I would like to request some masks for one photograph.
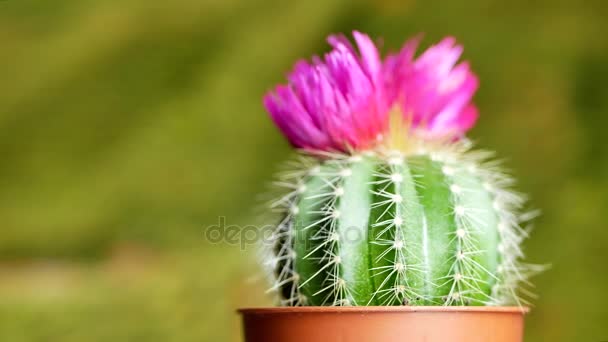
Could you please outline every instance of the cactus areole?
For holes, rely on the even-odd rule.
[[[540,267],[522,263],[521,242],[529,235],[524,223],[534,215],[521,212],[526,199],[509,189],[514,181],[491,159],[492,153],[474,150],[465,135],[477,119],[477,108],[470,102],[479,84],[467,62],[457,63],[463,49],[448,37],[415,57],[418,39],[411,40],[397,53],[381,58],[373,42],[364,34],[354,32],[354,45],[344,36],[330,36],[328,40],[333,49],[323,57],[297,63],[286,85],[279,85],[264,98],[264,103],[274,122],[299,153],[275,182],[285,189],[270,205],[279,214],[271,239],[265,241],[264,263],[274,282],[271,289],[286,306],[451,305],[525,305],[527,278]]]

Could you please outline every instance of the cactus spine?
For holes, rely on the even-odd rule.
[[[333,155],[322,160],[303,157],[299,172],[288,172],[279,184],[292,189],[272,205],[281,212],[281,222],[277,225],[269,245],[270,254],[266,260],[276,280],[272,289],[279,292],[283,305],[487,305],[522,304],[518,287],[536,269],[522,263],[521,243],[528,235],[521,225],[530,216],[519,213],[525,201],[523,197],[509,190],[513,180],[500,171],[495,163],[487,161],[489,154],[481,152],[470,152],[468,142],[457,142],[429,152],[406,153],[395,150],[349,155]]]

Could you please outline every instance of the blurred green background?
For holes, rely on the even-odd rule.
[[[268,119],[261,105],[261,95],[284,77],[296,59],[327,51],[325,35],[358,29],[383,38],[383,51],[398,49],[406,38],[423,31],[427,45],[448,34],[457,36],[482,83],[476,99],[482,116],[471,135],[481,147],[495,149],[520,180],[519,189],[531,195],[534,206],[544,210],[527,249],[531,261],[553,264],[553,269],[535,279],[540,296],[527,322],[527,341],[599,341],[608,339],[608,232],[605,219],[608,204],[608,144],[605,140],[608,123],[608,3],[601,1],[494,1],[482,0],[450,2],[384,0],[369,1],[335,0],[295,1],[182,0],[156,2],[147,0],[77,0],[47,1],[3,0],[0,5],[0,341],[239,341],[240,333],[235,307],[267,304],[263,283],[257,280],[252,251],[243,252],[237,247],[205,242],[203,230],[224,215],[229,225],[256,223],[255,202],[279,164],[290,156],[290,149]]]

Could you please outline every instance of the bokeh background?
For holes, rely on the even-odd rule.
[[[260,103],[263,93],[282,79],[296,59],[328,51],[324,39],[328,33],[361,30],[383,39],[383,51],[398,49],[406,37],[425,32],[425,46],[448,34],[457,36],[482,83],[476,99],[482,116],[470,135],[482,147],[496,150],[520,181],[519,189],[531,195],[534,206],[543,210],[527,248],[530,261],[553,264],[552,269],[535,279],[540,296],[527,322],[527,341],[608,341],[608,225],[608,143],[608,4],[603,1],[421,1],[375,0],[244,1],[230,0],[71,0],[51,1],[5,0],[0,2],[0,341],[240,341],[240,332],[235,307],[268,304],[251,252],[225,244],[212,244],[204,239],[204,229],[226,216],[227,224],[242,225],[256,223],[256,200],[281,162],[290,157],[290,149],[268,119]]]

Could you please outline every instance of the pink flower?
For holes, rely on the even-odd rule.
[[[477,111],[470,101],[479,83],[465,62],[454,66],[462,51],[461,46],[454,46],[453,38],[447,38],[414,60],[414,54],[418,39],[408,42],[398,54],[389,56],[382,62],[376,47],[368,36],[355,31],[353,34],[357,49],[342,35],[329,37],[328,41],[333,49],[322,58],[314,57],[311,62],[299,61],[288,76],[289,85],[280,85],[264,96],[264,104],[275,123],[294,147],[311,150],[334,151],[346,151],[373,147],[388,128],[389,112],[393,107],[399,108],[411,125],[412,130],[424,137],[459,137],[472,127],[477,117]]]

